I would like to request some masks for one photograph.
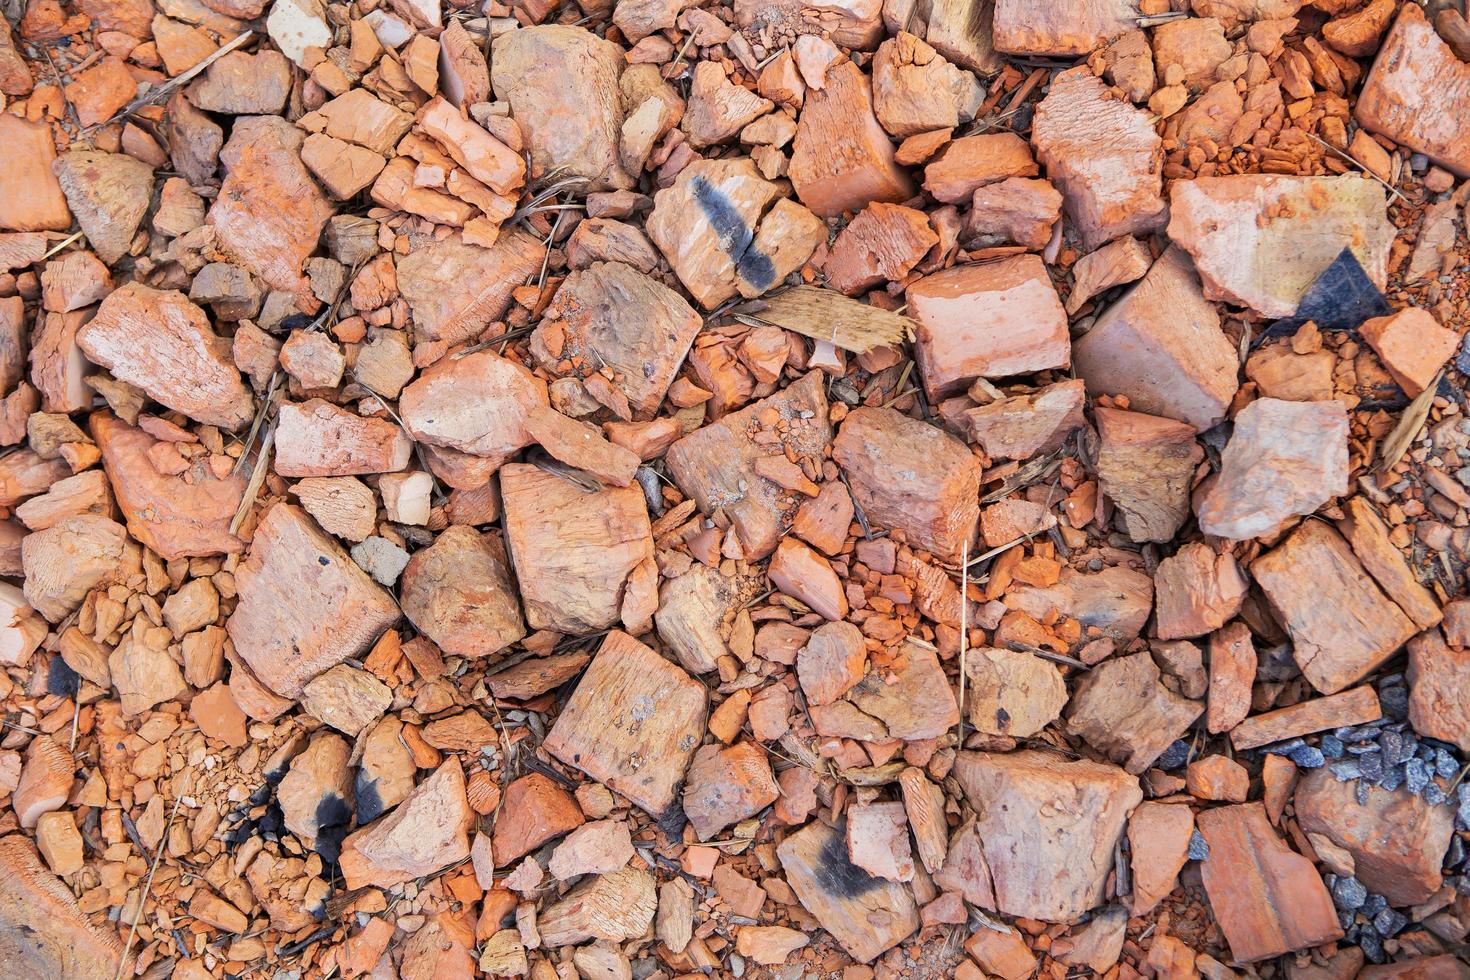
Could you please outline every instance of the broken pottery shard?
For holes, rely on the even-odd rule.
[[[1470,748],[1470,655],[1451,649],[1438,629],[1430,629],[1409,641],[1409,664],[1407,676],[1410,688],[1408,711],[1415,732],[1457,745],[1464,751]]]
[[[585,874],[607,874],[625,867],[635,855],[628,823],[620,818],[590,822],[572,831],[551,855],[547,868],[554,878],[563,881]]]
[[[958,266],[926,277],[908,287],[906,295],[916,326],[916,357],[928,397],[933,403],[962,390],[977,378],[1000,378],[1069,366],[1071,348],[1066,315],[1040,257],[1030,254],[1005,258],[995,262]]]
[[[458,758],[453,756],[415,788],[390,814],[348,836],[343,843],[340,864],[348,889],[369,885],[387,889],[412,879],[430,875],[470,856],[468,831],[475,818],[466,801],[464,774]]]
[[[1079,380],[1069,380],[1044,387],[1032,393],[1002,398],[964,412],[963,417],[969,436],[994,460],[1023,460],[1058,449],[1071,433],[1085,424],[1083,408],[1086,399],[1084,383]]]
[[[544,844],[583,824],[585,819],[573,796],[556,782],[539,772],[531,772],[509,783],[502,801],[501,815],[497,818],[492,839],[495,866],[505,867]]]
[[[406,618],[447,653],[471,658],[494,654],[526,635],[503,543],[498,538],[462,525],[451,525],[428,548],[417,550],[403,571],[400,602]]]
[[[586,378],[589,374],[609,369],[617,376],[614,385],[626,398],[632,419],[644,422],[653,419],[703,320],[675,291],[626,264],[606,261],[568,274],[531,338],[531,352],[541,366],[557,374]],[[570,373],[558,367],[570,361]]]
[[[843,829],[835,829],[815,820],[801,830],[787,837],[776,850],[788,883],[803,905],[851,957],[866,964],[901,942],[919,927],[920,921],[912,891],[902,884],[873,876],[850,862]]]
[[[512,116],[522,129],[531,155],[533,176],[541,177],[560,170],[563,176],[584,178],[590,191],[627,189],[634,181],[619,165],[618,148],[623,116],[618,81],[623,69],[623,50],[580,27],[561,25],[540,25],[509,31],[494,39],[490,59],[492,88],[499,99],[509,102]]]
[[[654,617],[659,636],[687,670],[698,675],[717,669],[719,659],[730,654],[727,642],[737,614],[765,588],[761,577],[749,574],[724,575],[719,569],[696,563],[685,573],[673,578],[665,577],[660,587],[660,602]]]
[[[1240,611],[1248,586],[1233,556],[1227,553],[1219,555],[1203,542],[1193,542],[1183,546],[1172,556],[1159,563],[1155,579],[1155,597],[1156,635],[1163,640],[1187,639],[1202,636],[1220,628]]]
[[[576,767],[654,815],[662,813],[670,806],[703,734],[707,716],[705,687],[678,667],[626,634],[615,630],[608,635],[545,739],[545,749],[559,760]]]
[[[24,575],[24,595],[30,606],[52,623],[60,622],[81,604],[90,590],[100,585],[110,584],[122,575],[129,544],[124,527],[105,517],[93,513],[66,517],[49,528],[26,535],[21,541],[21,558]]]
[[[865,714],[881,722],[889,738],[918,740],[939,738],[960,721],[959,705],[934,649],[930,646],[908,639],[903,642],[891,667],[882,670],[871,669],[863,681],[848,694],[848,699]]]
[[[785,447],[799,459],[819,460],[832,438],[822,372],[812,371],[785,389],[695,431],[673,444],[666,453],[667,466],[679,488],[695,500],[705,515],[721,509],[730,518],[734,534],[747,560],[761,559],[773,551],[805,496],[757,475],[755,461]],[[768,428],[759,420],[773,409],[784,428]]]
[[[1371,347],[1407,396],[1416,397],[1434,383],[1441,368],[1453,356],[1461,341],[1457,333],[1441,325],[1429,311],[1416,307],[1407,307],[1390,316],[1370,319],[1360,325],[1360,335]]]
[[[1202,431],[1222,421],[1238,387],[1238,356],[1223,331],[1217,309],[1202,296],[1199,281],[1185,252],[1172,247],[1154,264],[1146,276],[1100,316],[1092,329],[1076,341],[1072,352],[1076,370],[1092,395],[1126,395],[1133,410],[1185,421]]]
[[[279,475],[293,477],[327,477],[396,472],[405,468],[412,456],[412,442],[400,426],[390,419],[363,417],[321,399],[313,399],[304,403],[285,402],[279,407],[274,468]]]
[[[1305,521],[1286,541],[1253,562],[1250,570],[1292,639],[1294,658],[1309,682],[1320,692],[1330,694],[1343,690],[1381,664],[1418,631],[1412,621],[1375,586],[1340,535],[1321,522]],[[1322,602],[1324,596],[1332,596],[1332,602]]]
[[[1417,152],[1421,152],[1461,176],[1470,176],[1470,66],[1444,42],[1418,6],[1405,5],[1381,46],[1357,101],[1354,115],[1363,126]]]
[[[1352,497],[1343,503],[1344,516],[1337,521],[1337,527],[1367,571],[1391,599],[1422,629],[1429,629],[1441,622],[1442,614],[1434,595],[1422,584],[1402,554],[1391,542],[1389,528],[1364,497]]]
[[[1137,238],[1129,236],[1117,239],[1100,248],[1081,257],[1073,266],[1074,285],[1067,298],[1066,307],[1069,314],[1074,314],[1091,298],[1112,287],[1136,281],[1147,273],[1154,261],[1147,246]]]
[[[79,908],[69,888],[42,862],[33,844],[23,834],[13,833],[0,839],[0,933],[4,933],[3,956],[9,976],[32,978],[113,977],[121,968],[124,948],[114,928],[98,929]]]
[[[800,602],[808,608],[829,620],[842,620],[850,610],[842,585],[831,565],[826,559],[796,539],[788,537],[780,542],[768,568],[768,575],[772,586],[778,591]]]
[[[1094,412],[1099,438],[1097,470],[1101,488],[1119,509],[1128,536],[1135,542],[1164,542],[1172,539],[1189,515],[1189,497],[1193,476],[1205,453],[1196,440],[1192,425],[1148,414],[1098,407]]]
[[[254,403],[230,357],[227,344],[212,331],[207,315],[179,292],[158,290],[133,282],[113,291],[103,302],[97,314],[78,331],[77,343],[92,361],[110,370],[116,378],[143,389],[150,397],[200,422],[234,430],[246,424],[254,414]]]
[[[1024,0],[996,0],[994,18],[994,43],[996,50],[1010,54],[1063,57],[1089,54],[1105,42],[1134,28],[1138,9],[1130,0],[1084,0],[1069,4],[1038,4]]]
[[[532,629],[550,629],[570,633],[594,632],[619,622],[626,584],[639,566],[653,559],[653,544],[647,510],[640,487],[634,486],[590,492],[567,480],[528,464],[509,464],[500,470],[506,540],[513,559],[527,621]]]
[[[1094,667],[1075,687],[1068,710],[1067,728],[1133,774],[1143,773],[1177,739],[1183,735],[1205,709],[1203,703],[1181,697],[1162,684],[1160,671],[1146,651],[1125,657],[1113,657]]]
[[[0,113],[0,145],[6,146],[6,153],[0,157],[0,229],[27,232],[67,229],[72,221],[66,198],[52,168],[56,155],[50,125],[42,121],[28,121],[12,113]]]
[[[1084,65],[1056,75],[1046,96],[1037,106],[1032,134],[1037,156],[1065,199],[1066,214],[1080,235],[1088,251],[1122,235],[1144,234],[1162,227],[1167,209],[1162,196],[1163,148],[1148,115],[1116,95]]]
[[[1069,761],[1048,752],[1025,750],[1008,754],[961,752],[956,759],[955,774],[977,814],[974,828],[979,848],[975,871],[987,877],[969,884],[978,905],[989,910],[1051,922],[1068,922],[1102,903],[1114,853],[1128,814],[1143,798],[1136,779],[1114,766],[1082,760]]]
[[[261,682],[283,697],[298,698],[305,682],[330,667],[363,653],[398,617],[399,609],[392,596],[374,583],[356,563],[298,507],[280,502],[266,511],[257,528],[249,552],[236,571],[239,602],[226,625],[235,648]]]
[[[1176,181],[1172,188],[1168,236],[1193,256],[1207,298],[1246,306],[1267,317],[1290,317],[1317,276],[1330,266],[1344,247],[1350,248],[1374,284],[1381,288],[1385,285],[1394,228],[1387,218],[1385,193],[1382,186],[1362,176],[1309,177],[1251,174]]]
[[[590,939],[602,940],[606,943],[621,943],[648,933],[658,907],[654,878],[647,870],[629,867],[604,875],[592,876],[567,893],[565,897],[543,909],[535,919],[543,947],[554,948],[582,943]]]
[[[1026,613],[1039,621],[1045,621],[1053,610],[1079,620],[1084,626],[1095,627],[1123,645],[1137,637],[1152,610],[1153,600],[1153,582],[1147,575],[1124,566],[1114,566],[1095,573],[1082,573],[1064,566],[1057,584],[1043,588],[1033,587],[1014,588],[1006,597],[1006,604]]]
[[[412,309],[416,339],[456,343],[479,334],[487,325],[503,316],[510,305],[512,291],[540,269],[545,247],[526,231],[515,229],[500,236],[491,248],[483,248],[450,238],[426,247],[417,247],[398,260],[396,268],[398,287]]]
[[[1173,890],[1179,873],[1188,859],[1189,844],[1194,830],[1194,815],[1188,805],[1151,802],[1141,803],[1129,817],[1127,830],[1131,854],[1131,869],[1133,876],[1132,914],[1136,916],[1146,915]]]
[[[142,219],[147,212],[153,188],[153,169],[147,164],[121,153],[115,154],[91,150],[72,150],[60,155],[52,166],[72,212],[91,247],[104,262],[111,265],[128,253]]]
[[[968,681],[966,715],[973,729],[987,734],[1030,738],[1059,717],[1067,701],[1066,685],[1059,670],[1048,662],[1027,652],[988,648],[968,650],[966,668]]]
[[[1209,847],[1209,857],[1201,863],[1201,873],[1214,915],[1224,933],[1235,961],[1249,963],[1336,940],[1342,936],[1330,895],[1311,862],[1288,848],[1270,825],[1262,803],[1249,803],[1203,811],[1197,817],[1198,828]]]
[[[682,808],[700,841],[707,841],[729,826],[755,815],[779,797],[780,793],[764,749],[752,741],[742,741],[731,746],[707,745],[697,750],[689,767],[682,798]]]
[[[860,407],[847,414],[833,443],[832,456],[844,472],[854,497],[872,525],[900,533],[910,546],[931,552],[944,561],[958,560],[964,542],[972,539],[979,515],[978,494],[981,468],[975,456],[961,442],[939,429],[890,409]]]
[[[229,530],[244,493],[246,478],[242,473],[217,477],[203,456],[196,457],[181,474],[161,474],[151,461],[150,451],[160,443],[154,437],[103,412],[92,416],[90,428],[102,455],[102,463],[131,535],[167,560],[243,552],[245,544]]]
[[[1272,534],[1293,517],[1312,513],[1331,498],[1345,494],[1348,488],[1348,418],[1342,402],[1299,402],[1262,398],[1238,411],[1230,440],[1221,456],[1220,473],[1198,508],[1198,522],[1204,533],[1237,540]]]
[[[916,189],[907,174],[894,162],[894,148],[875,115],[868,78],[849,60],[828,67],[824,86],[818,91],[809,91],[799,120],[789,168],[790,179],[799,200],[820,218],[834,217],[845,211],[858,211],[872,201],[899,203],[911,197]]]
[[[333,209],[302,163],[299,154],[304,135],[297,127],[276,116],[253,116],[237,120],[219,157],[227,173],[207,220],[213,226],[222,250],[275,289],[294,293],[299,309],[314,310],[318,303],[302,270],[308,257],[316,250],[321,233]]]
[[[1310,699],[1290,706],[1247,718],[1231,731],[1231,741],[1238,752],[1336,727],[1362,725],[1378,720],[1382,715],[1379,699],[1373,688],[1367,685],[1327,697]],[[1416,723],[1416,730],[1429,734],[1427,730],[1418,728]]]
[[[1454,813],[1451,807],[1432,804],[1403,786],[1391,790],[1369,784],[1364,802],[1357,781],[1341,781],[1326,767],[1306,773],[1295,791],[1294,802],[1298,823],[1307,834],[1321,834],[1353,856],[1354,876],[1371,892],[1383,895],[1393,906],[1409,906],[1424,902],[1438,891],[1442,882],[1441,868],[1454,831]]]
[[[526,425],[532,411],[549,404],[546,385],[523,366],[486,349],[460,358],[442,357],[402,391],[399,406],[405,427],[417,441],[487,458],[493,462],[492,471],[501,461],[533,442]]]

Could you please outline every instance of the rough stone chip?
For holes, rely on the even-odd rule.
[[[988,734],[1025,738],[1033,736],[1059,717],[1067,701],[1066,685],[1059,670],[1048,662],[1027,652],[988,648],[968,650],[966,664],[968,681],[966,713],[971,726],[976,730]]]
[[[1195,472],[1204,456],[1191,425],[1170,419],[1144,413],[1097,407],[1094,412],[1099,438],[1097,471],[1101,488],[1119,509],[1128,536],[1135,542],[1165,542],[1172,539],[1189,515],[1189,497]]]
[[[114,154],[93,150],[75,149],[61,155],[52,166],[72,212],[91,247],[106,264],[114,264],[129,252],[134,237],[150,203],[153,187],[153,169],[147,164],[121,153]]]
[[[1412,150],[1423,153],[1463,177],[1470,176],[1470,65],[1457,56],[1416,5],[1404,5],[1387,37],[1383,41],[1356,103],[1355,116],[1362,125]]]
[[[440,534],[431,546],[416,552],[403,572],[400,599],[404,614],[414,625],[448,654],[477,658],[492,655],[524,637],[526,632],[505,549],[499,538],[464,525],[452,525]]]
[[[1134,774],[1142,773],[1178,738],[1182,736],[1206,708],[1201,702],[1180,697],[1161,683],[1161,671],[1147,652],[1109,659],[1090,670],[1075,687],[1067,717],[1068,729]]]
[[[349,836],[343,843],[340,864],[348,889],[369,885],[383,889],[434,873],[469,856],[469,830],[475,817],[466,800],[464,773],[458,758],[453,756],[414,789],[392,812]]]

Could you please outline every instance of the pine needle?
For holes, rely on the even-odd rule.
[[[138,924],[142,916],[168,836],[177,814],[182,799],[181,795],[176,797],[159,846],[155,852],[143,893],[140,897],[138,907],[133,918],[125,947],[113,980],[119,980],[124,974],[136,934]]]

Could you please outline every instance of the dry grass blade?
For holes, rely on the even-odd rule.
[[[1320,144],[1329,151],[1356,166],[1366,175],[1372,178],[1388,190],[1391,195],[1397,198],[1406,205],[1410,203],[1404,195],[1389,183],[1380,177],[1351,155],[1333,146],[1312,133],[1305,133],[1308,137]]]
[[[1427,419],[1428,413],[1443,373],[1441,372],[1406,408],[1398,423],[1383,444],[1379,463],[1374,470],[1381,472],[1391,468],[1403,457]]]
[[[264,482],[269,466],[269,457],[272,450],[275,436],[275,429],[273,425],[267,432],[263,440],[239,507],[229,527],[229,532],[235,535],[258,495],[260,489]]]
[[[136,935],[138,925],[151,890],[156,872],[165,849],[162,842],[167,840],[178,811],[182,797],[178,796],[175,800],[158,848],[155,852],[148,876],[145,883],[145,887],[139,899],[139,903],[131,924],[126,944],[113,980],[119,980],[124,975],[126,967]]]

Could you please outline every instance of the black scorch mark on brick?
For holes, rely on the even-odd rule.
[[[760,290],[765,290],[774,284],[776,276],[774,266],[769,257],[753,247],[753,233],[723,193],[700,175],[691,180],[694,197],[719,239],[721,249],[732,259],[740,276]]]
[[[857,898],[883,886],[883,882],[850,862],[845,841],[845,829],[839,828],[837,832],[829,836],[823,844],[814,870],[817,883],[828,894],[838,898],[851,899]]]

